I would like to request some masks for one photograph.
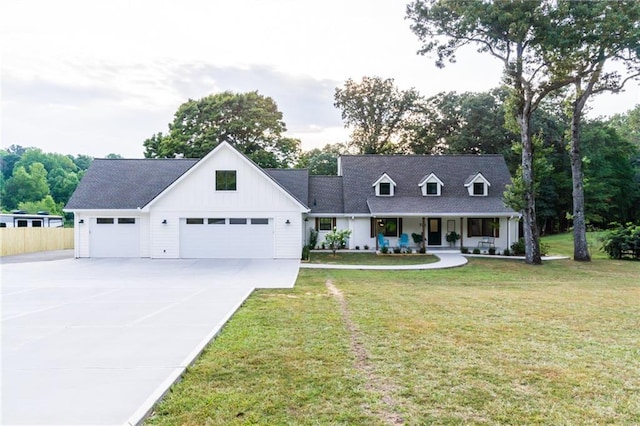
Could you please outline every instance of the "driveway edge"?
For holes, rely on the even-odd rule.
[[[165,396],[172,386],[180,380],[187,368],[191,366],[210,342],[214,340],[221,331],[224,326],[256,289],[252,287],[244,296],[241,301],[232,308],[228,313],[196,347],[182,362],[178,368],[174,369],[168,378],[161,384],[156,389],[142,405],[133,414],[124,425],[127,426],[139,426],[152,412],[156,404]]]

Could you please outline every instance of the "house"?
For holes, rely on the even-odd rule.
[[[55,215],[51,215],[47,212],[43,211],[36,214],[29,214],[23,211],[17,210],[10,214],[0,214],[0,228],[21,227],[53,227],[51,228],[63,227],[64,223],[64,220],[62,216]]]
[[[446,247],[445,233],[452,231],[462,234],[464,246],[475,246],[483,237],[492,236],[497,247],[509,247],[517,238],[518,213],[504,206],[502,192],[511,179],[502,156],[380,156],[374,155],[344,156],[339,159],[338,176],[310,176],[305,169],[262,169],[227,143],[221,143],[203,159],[95,159],[64,209],[75,214],[75,257],[219,258],[300,258],[302,245],[307,244],[311,227],[318,230],[320,239],[334,227],[352,230],[348,248],[376,247],[377,235],[381,232],[394,246],[402,233],[424,234],[427,247]]]

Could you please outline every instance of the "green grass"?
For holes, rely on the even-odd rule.
[[[302,270],[294,290],[261,290],[252,295],[185,375],[156,408],[147,425],[326,424],[389,424],[392,417],[406,424],[640,424],[640,262],[595,259],[589,263],[562,261],[545,262],[543,266],[529,266],[519,261],[472,258],[464,268],[423,271],[370,271]],[[326,288],[327,279],[344,295],[344,304]]]
[[[573,256],[573,233],[564,233],[541,238],[542,242],[547,244],[549,247],[549,255],[554,255]],[[596,232],[587,232],[587,241],[592,259],[607,259],[608,257],[606,253],[600,250],[602,244],[600,240],[605,233],[605,231],[600,231]]]
[[[351,252],[337,252],[335,256],[329,252],[323,252],[311,251],[309,262],[323,264],[342,264],[365,265],[396,265],[419,264],[426,264],[438,261],[436,257],[432,255],[418,254],[405,255],[399,254],[378,255],[374,253],[368,252],[357,253]]]

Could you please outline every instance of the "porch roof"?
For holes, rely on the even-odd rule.
[[[504,216],[518,214],[503,204],[502,200],[495,197],[471,197],[465,198],[443,197],[426,197],[367,197],[367,205],[371,214],[375,216],[394,214],[399,215],[415,216],[436,214],[447,215],[477,215],[481,214],[506,215]]]

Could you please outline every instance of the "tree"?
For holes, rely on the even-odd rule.
[[[394,84],[394,79],[383,79],[379,77],[363,77],[362,82],[356,82],[351,79],[347,80],[343,88],[336,88],[334,96],[334,106],[341,109],[345,127],[352,127],[353,131],[349,145],[362,154],[390,154],[402,151],[403,134],[408,129],[410,115],[420,97],[417,91],[413,88],[405,91],[399,90]]]
[[[22,202],[18,203],[18,208],[28,213],[36,213],[42,211],[48,212],[53,215],[64,215],[63,208],[63,204],[56,204],[56,203],[51,195],[46,195],[43,199],[38,201],[34,201]]]
[[[523,209],[526,262],[530,264],[542,264],[539,243],[539,231],[537,227],[534,188],[533,158],[534,154],[531,121],[532,116],[543,99],[555,91],[572,83],[569,78],[549,74],[541,53],[546,49],[544,42],[554,38],[554,29],[550,24],[549,9],[553,7],[551,2],[539,1],[485,2],[461,0],[417,0],[407,7],[407,16],[414,22],[410,27],[423,43],[420,54],[437,54],[436,65],[443,68],[446,59],[454,63],[457,50],[467,45],[479,45],[479,52],[487,53],[503,62],[504,82],[510,89],[508,111],[512,122],[519,131],[522,145],[522,178],[524,205]]]
[[[581,148],[581,124],[583,111],[588,99],[593,95],[607,91],[616,92],[620,91],[628,81],[640,76],[640,59],[638,53],[640,49],[640,4],[637,0],[612,2],[606,1],[572,1],[562,0],[552,14],[552,20],[550,24],[555,30],[544,44],[554,47],[542,52],[551,72],[558,78],[572,78],[573,89],[570,96],[571,112],[570,152],[573,192],[574,261],[590,261],[586,232],[585,198]],[[605,72],[606,62],[621,63],[625,69],[626,74],[624,78],[616,71]]]
[[[159,133],[144,141],[146,158],[171,158],[176,157],[199,158],[203,157],[220,143],[226,140],[262,167],[286,167],[296,162],[299,152],[300,140],[281,136],[286,130],[281,114],[272,98],[261,95],[257,92],[237,93],[227,91],[195,100],[190,99],[179,107],[174,116],[173,122],[169,124],[169,133],[165,135]]]
[[[333,144],[326,144],[322,149],[316,148],[302,153],[296,166],[296,168],[307,168],[311,175],[337,175],[337,160],[340,155],[347,152],[345,144],[335,143]]]
[[[47,181],[47,173],[44,167],[41,163],[36,162],[29,166],[29,172],[22,166],[16,166],[11,178],[6,181],[4,191],[3,204],[10,209],[15,208],[19,202],[38,201],[42,199],[49,194],[49,187]]]
[[[331,249],[335,257],[337,249],[341,248],[345,246],[348,239],[352,232],[351,230],[339,230],[334,226],[333,230],[325,235],[325,241],[330,249]]]

